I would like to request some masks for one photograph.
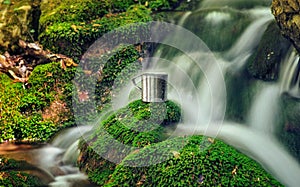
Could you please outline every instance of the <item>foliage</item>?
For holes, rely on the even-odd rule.
[[[41,181],[36,177],[23,172],[17,171],[12,171],[15,170],[24,169],[24,167],[27,167],[27,170],[30,166],[26,162],[22,161],[17,161],[0,157],[0,186],[6,187],[25,186],[41,186],[43,185]]]
[[[109,181],[105,186],[117,186],[120,184],[125,184],[129,186],[218,186],[222,185],[229,186],[283,186],[270,175],[263,170],[259,164],[229,146],[218,140],[214,140],[214,142],[205,149],[200,148],[211,141],[210,138],[199,136],[193,136],[187,138],[179,137],[165,141],[143,149],[136,153],[131,154],[124,159],[116,168]],[[156,157],[162,154],[170,155],[170,159],[155,165],[151,165],[147,167],[133,167],[125,166],[140,162],[142,163],[150,158],[146,155],[151,151],[156,151]],[[172,144],[176,145],[184,142],[187,144],[181,149],[169,149],[167,145]]]
[[[80,168],[86,171],[91,180],[99,185],[104,185],[114,170],[116,165],[112,162],[105,160],[105,157],[110,157],[110,160],[118,160],[123,158],[133,150],[137,148],[146,147],[161,141],[166,138],[164,127],[176,123],[178,123],[181,118],[180,109],[177,104],[171,101],[168,101],[164,103],[145,103],[140,100],[137,100],[127,105],[125,108],[120,109],[112,114],[97,127],[92,135],[87,138],[86,142],[81,141],[80,145],[81,153],[82,153],[79,164]],[[124,147],[124,145],[130,146],[129,148]],[[116,154],[111,154],[112,151]]]

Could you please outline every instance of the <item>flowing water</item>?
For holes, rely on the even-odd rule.
[[[252,16],[253,20],[236,41],[226,52],[210,52],[206,47],[195,50],[195,45],[191,45],[187,53],[164,49],[164,46],[158,48],[154,57],[147,59],[153,65],[146,71],[166,71],[169,75],[169,83],[170,87],[168,95],[169,99],[177,101],[181,105],[183,114],[183,121],[175,131],[173,135],[189,135],[200,134],[218,138],[228,143],[259,162],[270,173],[286,186],[298,186],[300,182],[300,168],[299,163],[276,138],[275,133],[277,128],[279,109],[279,100],[282,93],[287,92],[294,96],[299,98],[299,85],[300,81],[299,70],[299,58],[292,49],[283,60],[279,82],[271,83],[256,81],[260,88],[257,89],[245,121],[237,123],[224,120],[226,115],[227,82],[225,77],[236,73],[240,73],[245,69],[245,65],[261,38],[272,18],[269,8],[254,8],[246,11]],[[31,163],[39,167],[47,176],[50,186],[89,186],[86,175],[80,173],[74,165],[79,154],[77,148],[79,136],[90,130],[89,126],[68,129],[58,134],[50,143],[39,148],[30,148],[25,154],[29,154],[33,158]],[[123,106],[131,100],[136,98],[127,98],[122,96],[127,95],[134,89],[133,85],[126,85],[121,96],[113,101],[114,110]],[[219,24],[230,19],[222,14],[214,13],[206,17],[207,21]],[[188,44],[195,41],[189,41],[187,37],[179,36],[174,33],[168,40],[174,40],[175,45]],[[189,12],[182,17],[178,24],[184,25],[193,13]],[[203,1],[202,7],[208,8],[218,1]],[[7,156],[17,159],[20,152],[16,154]],[[222,3],[232,2],[238,5],[238,1],[226,1]]]
[[[200,134],[219,138],[238,149],[259,162],[268,171],[286,186],[298,186],[300,183],[300,167],[299,163],[276,138],[275,134],[279,111],[279,103],[280,95],[284,90],[294,96],[299,96],[299,57],[293,53],[288,53],[284,61],[288,61],[282,66],[280,81],[273,84],[260,81],[257,81],[260,87],[255,96],[250,107],[250,111],[247,116],[247,120],[242,124],[231,122],[223,121],[222,112],[225,112],[226,103],[224,103],[226,96],[226,92],[223,88],[225,79],[220,75],[224,75],[229,71],[237,73],[241,71],[244,67],[245,63],[257,45],[261,37],[272,17],[269,10],[263,11],[259,10],[262,14],[253,21],[233,46],[226,52],[222,54],[214,52],[216,59],[210,58],[206,58],[207,54],[198,51],[197,54],[201,60],[196,62],[187,57],[187,56],[196,54],[184,54],[178,53],[168,60],[169,63],[163,63],[167,60],[158,61],[151,71],[165,71],[169,73],[171,81],[170,82],[175,89],[170,89],[170,98],[179,102],[183,109],[183,123],[179,125],[175,135],[189,135]],[[168,57],[158,50],[157,57],[164,58]],[[194,93],[187,92],[194,89]],[[204,74],[200,78],[198,74]],[[185,21],[190,18],[184,17]]]

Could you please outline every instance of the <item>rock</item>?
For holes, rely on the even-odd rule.
[[[39,13],[40,15],[39,5],[41,0],[0,0],[0,51],[16,51],[18,48],[18,42],[20,38],[27,41],[32,41],[37,39],[38,30],[39,24]]]
[[[276,81],[279,76],[279,70],[281,61],[285,57],[287,52],[291,45],[289,41],[281,35],[280,30],[277,25],[275,21],[269,24],[260,41],[257,48],[254,52],[250,57],[248,61],[248,66],[247,71],[255,78],[267,81]]]
[[[277,22],[281,30],[283,35],[291,41],[294,45],[298,52],[300,52],[300,1],[298,0],[273,0],[271,8],[272,10],[272,14],[274,15]]]

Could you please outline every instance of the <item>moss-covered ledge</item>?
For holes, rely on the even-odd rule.
[[[115,112],[108,117],[96,127],[93,134],[81,141],[80,148],[81,153],[79,159],[79,167],[88,174],[89,178],[95,183],[99,185],[103,185],[108,181],[116,166],[116,164],[129,154],[130,152],[135,151],[139,148],[150,146],[162,141],[168,137],[166,127],[172,128],[174,126],[181,120],[181,114],[180,107],[175,103],[171,101],[168,101],[164,103],[145,103],[140,100],[133,101],[125,107]],[[124,145],[129,146],[124,148]]]
[[[211,186],[216,186],[220,185],[231,186],[281,186],[281,184],[263,169],[258,163],[231,147],[219,140],[215,140],[211,138],[202,136],[180,137],[170,138],[166,132],[167,127],[174,126],[180,121],[180,109],[177,104],[171,101],[161,105],[152,106],[148,103],[144,103],[138,100],[112,114],[97,127],[90,136],[81,141],[80,146],[81,153],[78,160],[80,169],[87,173],[91,181],[100,186]],[[119,144],[121,143],[132,147],[127,150]],[[120,162],[113,162],[114,159]],[[118,143],[112,141],[116,139]]]
[[[42,181],[38,177],[31,175],[26,172],[24,172],[25,170],[29,171],[30,170],[38,170],[39,169],[31,165],[24,161],[17,161],[12,159],[8,159],[0,156],[0,186],[3,187],[27,186],[46,186],[46,183]]]
[[[256,162],[221,141],[202,136],[192,136],[190,137],[179,137],[165,141],[150,147],[146,147],[138,152],[131,154],[124,159],[122,163],[117,166],[106,186],[117,186],[120,184],[125,184],[129,186],[224,186],[283,186],[269,174]],[[155,151],[160,155],[163,154],[170,154],[170,159],[156,165],[152,165],[148,167],[132,167],[126,166],[132,163],[136,165],[140,162],[145,162],[147,158],[147,154],[150,150]],[[166,145],[179,144],[183,142],[186,144],[182,149],[171,149]]]

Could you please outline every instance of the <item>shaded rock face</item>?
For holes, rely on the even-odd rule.
[[[40,13],[39,6],[41,0],[0,0],[0,51],[16,51],[18,47],[18,40],[20,39],[29,41],[36,40],[38,33],[37,33],[39,25],[38,26]]]
[[[275,17],[278,24],[284,36],[288,38],[294,45],[298,52],[300,52],[300,0],[273,0],[271,8],[272,9],[272,13]]]

